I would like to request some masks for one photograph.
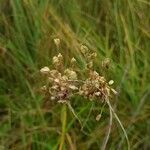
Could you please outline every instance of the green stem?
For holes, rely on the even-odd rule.
[[[64,149],[63,148],[65,139],[66,129],[67,115],[67,109],[66,104],[64,104],[62,110],[61,120],[62,124],[62,130],[60,142],[59,149],[60,150]]]

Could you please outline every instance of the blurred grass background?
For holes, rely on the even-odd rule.
[[[147,0],[115,0],[111,1],[101,0],[21,0],[0,0],[0,148],[15,150],[26,150],[30,149],[41,150],[51,150],[58,149],[60,142],[62,125],[61,120],[62,113],[60,104],[48,107],[45,112],[41,107],[43,99],[39,91],[42,82],[40,77],[39,70],[42,66],[50,65],[52,56],[58,53],[53,41],[54,37],[60,37],[62,45],[59,52],[64,53],[66,64],[73,55],[77,60],[81,66],[83,59],[80,54],[79,49],[81,43],[86,44],[89,48],[98,52],[97,67],[100,70],[100,62],[107,57],[112,60],[112,66],[106,74],[108,80],[113,78],[117,91],[119,92],[118,96],[112,98],[111,102],[115,107],[117,113],[128,134],[130,142],[131,149],[147,150],[150,149],[150,107],[149,103],[150,91],[150,2]],[[63,149],[96,150],[100,149],[104,139],[105,134],[108,128],[109,111],[106,106],[101,119],[98,123],[94,118],[100,111],[102,104],[93,104],[77,97],[73,99],[73,107],[78,115],[84,126],[84,131],[80,131],[80,125],[69,110],[67,110],[67,123],[65,127],[65,133]],[[127,145],[123,133],[114,118],[111,133],[107,149],[127,149]]]

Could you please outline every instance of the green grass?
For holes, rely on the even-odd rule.
[[[65,55],[66,65],[73,55],[77,60],[81,68],[83,64],[83,59],[80,54],[79,49],[81,43],[86,44],[89,48],[98,51],[98,57],[95,68],[100,71],[100,63],[106,56],[112,60],[112,65],[105,75],[108,79],[113,79],[119,95],[112,98],[111,104],[115,106],[115,110],[125,128],[129,138],[131,149],[143,149],[148,150],[150,147],[150,107],[149,103],[150,91],[150,27],[150,15],[149,11],[150,7],[150,2],[147,0],[116,0],[112,1],[100,0],[95,1],[89,0],[25,0],[0,0],[0,148],[16,150],[25,150],[29,149],[44,150],[58,149],[61,142],[63,149],[83,149],[96,150],[101,148],[108,127],[109,117],[109,109],[105,106],[101,120],[98,123],[95,119],[103,104],[91,103],[78,97],[73,98],[72,106],[84,126],[82,132],[79,122],[68,108],[61,111],[62,105],[45,104],[43,107],[43,98],[39,90],[43,82],[40,76],[39,69],[43,66],[50,65],[52,56],[60,52]],[[123,133],[117,121],[114,118],[113,121],[110,138],[107,145],[107,149],[127,149],[127,144]],[[56,49],[53,39],[58,36],[62,42],[60,50]],[[63,122],[64,118],[66,122]]]

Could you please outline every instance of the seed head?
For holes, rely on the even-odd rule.
[[[48,67],[45,67],[40,70],[41,73],[46,74],[47,74],[47,81],[48,83],[43,88],[44,93],[50,98],[48,99],[54,100],[60,103],[68,102],[66,101],[70,100],[70,98],[76,94],[83,96],[87,98],[92,101],[95,100],[102,100],[102,102],[106,100],[107,98],[111,96],[111,92],[115,94],[117,94],[117,93],[114,89],[110,87],[114,82],[113,80],[107,81],[104,76],[101,76],[98,72],[94,70],[93,65],[93,61],[96,56],[96,53],[91,53],[85,45],[81,45],[81,52],[86,55],[83,55],[86,57],[86,61],[87,69],[85,70],[88,70],[87,76],[84,80],[83,78],[79,79],[76,72],[74,67],[73,67],[75,62],[76,64],[76,59],[74,58],[71,59],[71,66],[68,68],[64,69],[63,57],[61,53],[60,53],[56,56],[53,57],[53,62],[55,69],[50,70]],[[99,120],[101,116],[99,114],[96,119],[97,121]],[[103,66],[105,63],[108,64],[108,59],[106,59],[104,64],[104,62],[103,61]],[[55,38],[55,42],[57,41]]]

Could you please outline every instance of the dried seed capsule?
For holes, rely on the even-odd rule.
[[[71,63],[75,63],[76,61],[77,60],[73,57],[71,60]]]
[[[53,59],[53,64],[58,64],[59,62],[59,61],[58,57],[54,56]]]
[[[102,66],[103,68],[107,68],[108,69],[110,65],[111,61],[109,58],[105,58],[103,62],[102,60]]]
[[[51,96],[51,100],[55,100],[56,98],[57,97]]]
[[[64,58],[63,57],[61,53],[59,53],[58,56],[57,56],[60,61]]]
[[[54,41],[55,45],[58,46],[60,45],[60,39],[59,38],[55,38]]]
[[[111,87],[111,91],[116,95],[117,95],[117,91],[112,88]]]
[[[42,88],[41,86],[41,90],[45,92],[47,89],[46,85],[45,84]]]
[[[83,46],[82,44],[80,49],[82,54],[86,54],[88,51],[88,47],[84,45]]]
[[[91,69],[93,66],[93,62],[91,61],[87,64],[87,68]]]
[[[99,92],[95,92],[95,94],[94,92],[95,96],[100,96],[102,94]]]
[[[57,78],[53,80],[57,83],[58,83],[61,81]]]
[[[47,66],[45,67],[44,67],[39,71],[43,74],[47,74],[51,71],[50,70]]]
[[[107,83],[110,85],[111,85],[115,82],[112,80],[111,80]]]
[[[67,68],[64,72],[68,78],[72,80],[76,80],[77,79],[77,75],[75,71],[68,69]]]
[[[101,117],[101,114],[98,114],[96,117],[96,121],[99,121]]]
[[[69,88],[73,90],[79,90],[77,89],[79,88],[74,85],[69,85]]]
[[[95,59],[97,57],[97,53],[93,52],[95,53],[93,53],[90,55],[91,59]]]

